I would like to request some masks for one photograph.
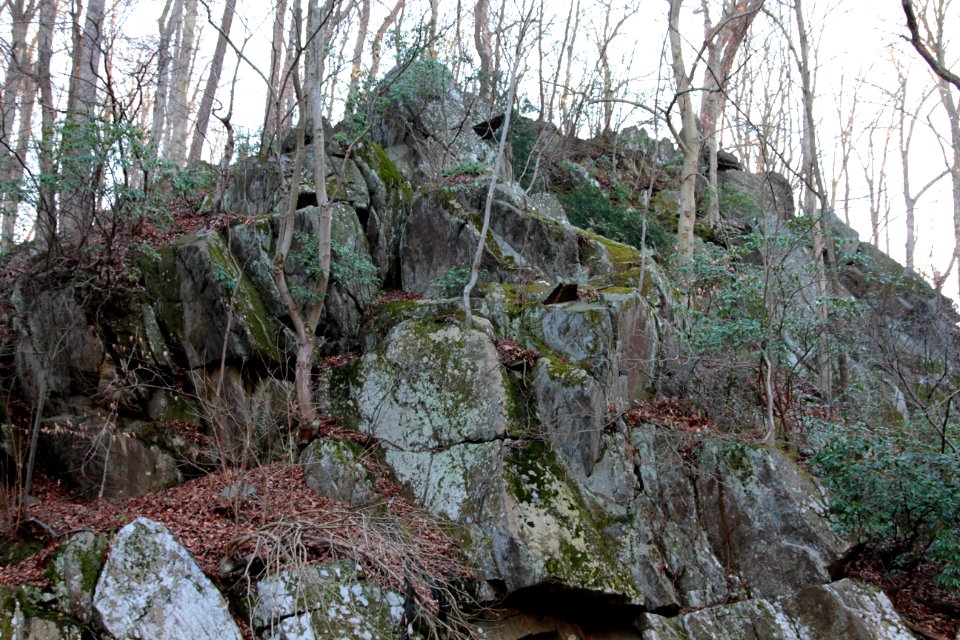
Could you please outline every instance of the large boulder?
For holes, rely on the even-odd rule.
[[[784,176],[775,172],[770,172],[755,174],[737,170],[729,170],[718,173],[719,202],[721,215],[752,226],[765,216],[771,216],[776,219],[787,220],[794,217],[795,211],[792,186]]]
[[[426,320],[403,321],[391,331],[381,349],[366,356],[360,365],[356,404],[360,414],[360,428],[378,439],[386,451],[386,461],[420,504],[434,513],[463,524],[468,554],[474,560],[482,578],[511,592],[540,585],[559,584],[611,597],[619,602],[640,603],[647,599],[620,564],[614,540],[607,535],[550,447],[539,441],[536,420],[519,398],[489,336],[479,331],[461,329],[460,325]]]
[[[886,595],[875,589],[847,579],[829,584],[810,587],[790,596],[777,599],[755,599],[699,610],[670,619],[650,614],[643,614],[638,621],[644,640],[801,640],[809,638],[828,640],[910,640],[914,637],[895,611]]]
[[[764,597],[787,595],[807,586],[827,583],[854,547],[852,542],[841,537],[833,530],[827,518],[824,497],[815,483],[779,450],[767,447],[730,447],[714,444],[703,451],[696,482],[700,505],[700,520],[718,557],[746,583],[751,594]]]
[[[223,356],[229,361],[248,361],[282,362],[280,348],[283,328],[268,311],[258,291],[219,233],[211,231],[186,238],[175,245],[160,251],[160,261],[148,270],[146,280],[158,322],[164,333],[172,338],[186,366],[196,368],[218,365]]]
[[[13,323],[19,334],[16,350],[17,369],[21,378],[27,382],[24,387],[31,400],[36,400],[35,395],[40,392],[53,395],[67,395],[71,393],[92,393],[96,391],[105,357],[105,348],[99,335],[94,331],[78,298],[79,294],[73,287],[58,289],[53,283],[46,284],[40,279],[23,277],[16,282],[10,299],[16,312]]]
[[[75,621],[49,608],[46,595],[37,587],[30,586],[14,587],[0,586],[0,638],[9,638],[15,640],[80,640],[85,637],[83,627]]]
[[[264,639],[271,640],[299,640],[305,638],[338,638],[346,640],[374,640],[399,636],[404,600],[397,593],[383,591],[365,579],[358,565],[351,561],[337,561],[283,572],[266,577],[257,583],[251,598],[252,623]]]
[[[95,589],[94,606],[101,626],[112,638],[150,638],[156,640],[179,640],[185,638],[200,640],[240,640],[241,634],[227,607],[227,603],[189,554],[162,524],[143,518],[139,518],[121,529],[115,537]]]
[[[106,538],[96,536],[91,532],[85,531],[76,534],[63,543],[56,551],[48,564],[47,573],[60,610],[66,612],[82,623],[87,624],[92,623],[94,613],[93,602],[94,589],[103,564],[108,542]]]
[[[389,72],[383,82],[386,93],[373,125],[372,138],[399,161],[403,170],[416,182],[439,178],[458,163],[484,164],[493,165],[494,148],[475,132],[472,125],[484,118],[478,113],[474,99],[468,99],[458,90],[450,72],[439,60],[426,55]]]
[[[101,497],[109,499],[138,497],[179,484],[184,480],[176,458],[161,447],[145,441],[133,430],[124,430],[110,416],[59,416],[45,420],[41,444],[44,452],[50,460],[56,461],[56,472],[70,481],[84,497],[91,499]]]
[[[362,463],[364,452],[360,446],[353,442],[318,439],[309,444],[300,454],[300,460],[307,485],[321,494],[354,506],[368,506],[380,498],[375,488],[373,477]]]
[[[391,331],[382,350],[366,355],[362,362],[357,400],[361,430],[377,438],[386,450],[386,460],[401,482],[408,484],[419,501],[430,510],[456,520],[465,518],[482,504],[481,490],[510,424],[511,402],[495,348],[490,337],[478,331],[463,329],[456,324],[423,320],[402,322]]]

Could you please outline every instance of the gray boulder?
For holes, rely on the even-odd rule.
[[[86,531],[75,534],[59,547],[49,562],[47,572],[51,579],[53,592],[56,596],[59,609],[68,613],[77,620],[83,623],[90,623],[93,618],[93,595],[108,543],[106,538],[95,536],[92,532]]]
[[[356,563],[352,561],[336,561],[271,575],[258,582],[251,599],[250,608],[254,626],[266,640],[300,640],[306,638],[341,638],[345,640],[375,640],[398,636],[403,608],[403,598],[397,594],[383,591],[365,580]]]
[[[342,501],[354,506],[365,506],[376,502],[379,496],[375,488],[373,479],[361,462],[363,454],[362,447],[349,441],[315,440],[302,451],[300,460],[307,485],[325,496]]]
[[[135,432],[121,429],[118,425],[103,417],[58,416],[45,421],[42,444],[47,456],[56,461],[58,473],[70,480],[86,498],[126,498],[137,497],[183,483],[183,476],[174,457],[161,447],[144,441]]]
[[[0,586],[0,638],[15,640],[81,640],[84,636],[83,627],[60,613],[50,610],[48,596],[37,587],[30,586],[14,587]]]
[[[807,640],[910,640],[914,637],[895,611],[886,595],[875,589],[846,579],[834,583],[811,587],[784,598],[751,600],[699,610],[672,619],[650,614],[642,614],[638,621],[644,640]]]
[[[229,613],[225,599],[203,573],[192,558],[163,525],[144,518],[139,518],[117,532],[96,586],[93,604],[101,626],[113,639],[150,638],[156,640],[180,640],[187,637],[196,640],[240,640],[242,634]]]
[[[218,232],[208,232],[186,239],[172,247],[161,249],[161,261],[148,270],[146,280],[158,321],[165,333],[173,338],[176,347],[181,350],[189,367],[194,368],[217,365],[224,354],[228,360],[259,359],[270,362],[282,362],[279,346],[283,329],[267,310],[257,289],[245,273]]]

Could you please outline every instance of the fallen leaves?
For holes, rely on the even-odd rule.
[[[522,348],[515,340],[511,338],[494,340],[500,362],[507,366],[523,366],[526,368],[531,368],[541,356],[535,350]]]
[[[400,495],[400,489],[389,480],[386,470],[370,461],[383,499],[375,520],[308,488],[300,465],[277,463],[247,471],[227,470],[204,476],[162,492],[124,501],[82,502],[58,483],[47,478],[38,478],[35,492],[39,502],[29,508],[29,516],[55,537],[43,551],[16,565],[0,568],[0,585],[44,584],[43,567],[57,544],[76,531],[89,530],[102,536],[141,516],[163,523],[190,553],[209,577],[214,578],[229,549],[250,553],[238,541],[253,540],[260,531],[282,522],[294,522],[314,530],[323,530],[327,543],[311,546],[307,562],[318,562],[343,555],[355,545],[359,562],[369,564],[370,575],[388,588],[401,589],[395,578],[403,575],[408,562],[417,562],[418,569],[439,582],[467,577],[469,571],[460,563],[457,543],[440,529],[436,522]],[[230,500],[222,497],[223,490],[236,482],[245,487],[241,498]],[[376,540],[376,531],[391,532],[391,540]],[[385,550],[386,555],[375,555],[374,549]],[[369,522],[376,522],[378,527],[370,528]]]

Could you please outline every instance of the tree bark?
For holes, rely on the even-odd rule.
[[[477,0],[474,11],[475,21],[475,30],[474,35],[475,45],[480,62],[480,88],[479,95],[481,103],[486,106],[492,105],[494,80],[493,75],[493,63],[492,36],[489,23],[490,13],[489,0]]]
[[[679,195],[678,250],[681,256],[688,257],[692,250],[696,212],[695,190],[701,142],[691,97],[691,78],[687,72],[683,57],[680,30],[680,13],[682,0],[669,0],[668,24],[673,73],[676,86],[676,101],[681,112],[682,129],[675,137],[682,152],[683,160],[681,171]]]
[[[283,40],[287,0],[279,0],[275,8],[271,44],[270,70],[260,145],[260,152],[266,156],[270,153],[278,127],[277,120],[281,102],[282,90],[280,84],[285,75],[281,66],[284,44]]]
[[[382,43],[387,31],[397,19],[398,16],[405,5],[405,0],[398,0],[379,27],[371,43],[371,66],[369,76],[371,81],[376,81],[380,65],[382,53]]]
[[[355,113],[359,94],[363,52],[365,47],[368,32],[371,6],[369,0],[360,0],[360,9],[359,22],[351,62],[351,71],[346,100],[346,110],[350,113]]]
[[[97,153],[84,147],[93,143],[90,135],[85,135],[83,130],[92,124],[99,106],[97,99],[101,58],[101,39],[104,14],[104,0],[91,0],[87,8],[83,30],[75,41],[76,46],[73,55],[73,67],[76,74],[71,83],[71,93],[68,97],[68,108],[67,119],[74,127],[65,133],[62,146],[69,154]],[[100,176],[95,167],[79,168],[79,174],[67,176],[68,184],[61,194],[60,221],[59,227],[66,240],[75,248],[81,248],[85,243],[96,213]]]
[[[219,30],[217,42],[205,88],[198,110],[193,139],[188,160],[189,165],[200,162],[203,147],[206,141],[206,135],[213,106],[213,102],[219,85],[225,56],[235,10],[236,0],[226,0]]]
[[[186,159],[187,145],[186,135],[190,114],[189,87],[196,54],[196,33],[198,10],[198,0],[185,0],[181,41],[171,73],[171,91],[168,102],[168,114],[171,118],[167,129],[169,136],[166,155],[167,160],[179,165]]]
[[[182,15],[182,0],[167,0],[158,23],[160,37],[158,46],[157,59],[157,77],[152,118],[151,137],[158,149],[162,142],[168,98],[170,74],[170,46],[172,38]]]
[[[41,137],[39,153],[39,166],[41,175],[53,175],[55,162],[53,150],[56,114],[53,93],[51,66],[53,51],[53,36],[57,11],[57,0],[41,0],[39,12],[37,73],[39,86],[41,113]],[[39,198],[35,234],[40,246],[51,254],[56,250],[57,224],[58,215],[55,195],[47,182],[42,180],[39,189]]]

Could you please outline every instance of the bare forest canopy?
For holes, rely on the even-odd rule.
[[[683,185],[678,195],[681,247],[687,246],[697,214],[691,193],[698,173],[716,188],[711,162],[699,164],[701,148],[711,158],[718,147],[733,153],[747,169],[780,171],[802,195],[804,213],[830,209],[876,244],[939,287],[955,270],[955,232],[960,233],[960,93],[956,81],[958,47],[951,39],[959,11],[947,0],[909,0],[879,3],[766,0],[666,0],[660,3],[605,0],[447,3],[406,0],[345,0],[212,3],[204,0],[58,2],[54,0],[5,0],[0,7],[2,71],[3,244],[58,235],[73,226],[77,207],[114,208],[123,191],[110,185],[156,181],[157,173],[206,159],[217,165],[237,149],[268,155],[278,137],[314,108],[330,121],[350,116],[362,122],[375,105],[375,88],[392,67],[418,57],[438,60],[450,77],[444,79],[495,111],[503,112],[513,67],[519,79],[512,106],[530,118],[551,123],[563,134],[591,138],[642,125],[653,138],[672,137],[683,153]],[[70,162],[87,153],[108,157],[89,176]],[[133,172],[125,153],[152,162]],[[702,212],[715,222],[715,205]],[[308,98],[298,101],[297,81]],[[97,132],[77,124],[98,123]]]

